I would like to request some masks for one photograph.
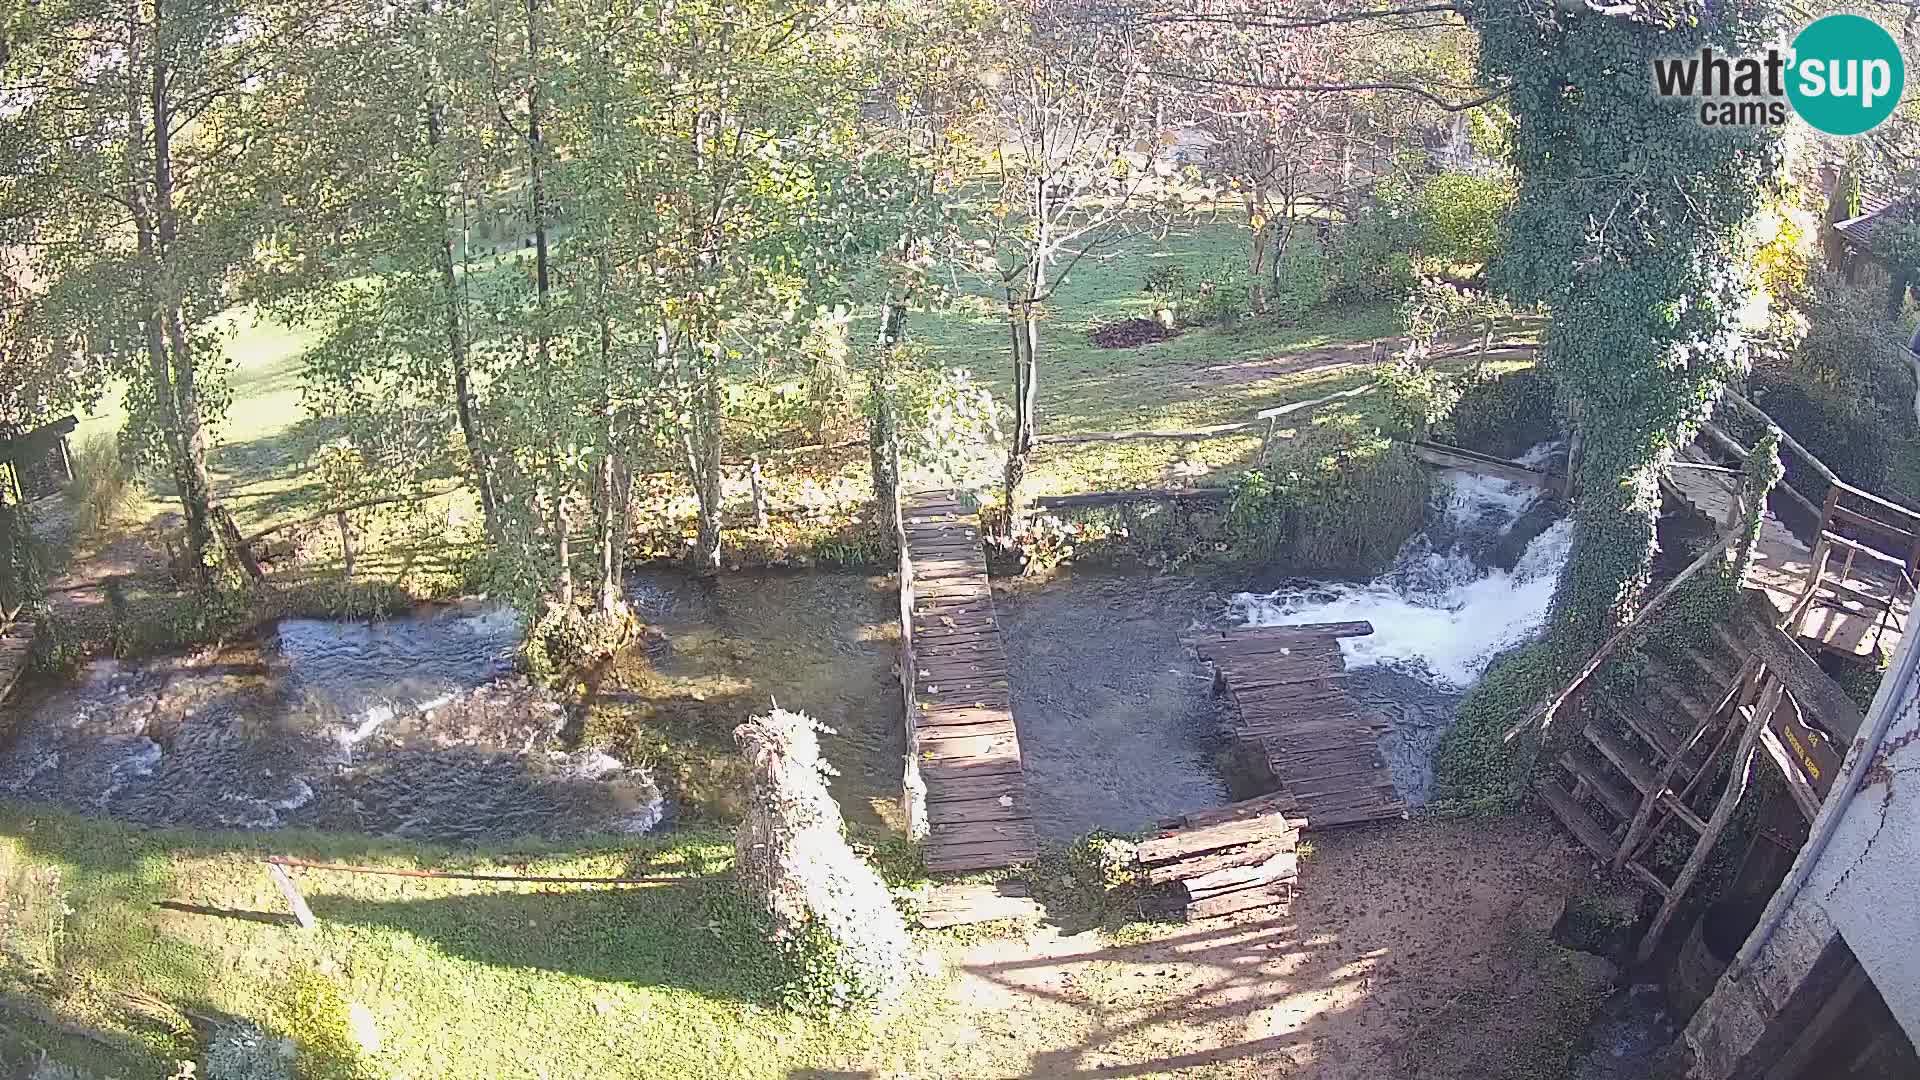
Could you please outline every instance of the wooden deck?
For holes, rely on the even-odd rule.
[[[1020,744],[1011,709],[1006,656],[996,619],[977,519],[942,491],[910,495],[903,501],[903,522],[912,593],[905,656],[912,666],[912,706],[908,709],[909,741],[925,791],[928,827],[926,861],[930,871],[945,872],[997,868],[1033,860],[1038,852],[1025,792]]]
[[[1212,661],[1233,707],[1235,739],[1260,749],[1282,791],[1291,801],[1288,818],[1304,817],[1308,829],[1403,818],[1407,810],[1396,792],[1378,743],[1390,724],[1363,715],[1345,689],[1346,675],[1338,638],[1372,633],[1370,623],[1360,622],[1262,628],[1245,627],[1211,633],[1190,642],[1202,659]]]
[[[1797,627],[1787,630],[1813,646],[1851,655],[1872,655],[1878,648],[1890,651],[1897,646],[1912,604],[1904,599],[1896,601],[1892,619],[1883,623],[1879,613],[1840,597],[1831,584],[1862,594],[1885,595],[1893,590],[1893,575],[1898,571],[1874,556],[1862,556],[1849,563],[1830,560],[1822,591],[1823,602],[1812,604]],[[1747,583],[1761,589],[1782,619],[1794,609],[1813,570],[1813,551],[1793,535],[1770,509],[1763,513],[1762,528]],[[1663,489],[1723,529],[1735,503],[1737,477],[1724,472],[1684,466],[1714,464],[1710,455],[1698,445],[1688,445],[1679,456],[1682,467],[1671,469],[1662,478]]]

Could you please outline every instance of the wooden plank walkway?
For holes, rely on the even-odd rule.
[[[1407,809],[1395,790],[1377,741],[1391,726],[1386,720],[1365,717],[1345,690],[1346,676],[1338,638],[1372,633],[1370,623],[1357,622],[1281,627],[1244,627],[1211,633],[1190,642],[1201,658],[1213,662],[1234,708],[1236,739],[1259,747],[1291,805],[1287,817],[1304,817],[1308,829],[1403,818]]]
[[[926,860],[929,871],[944,872],[997,868],[1033,860],[1038,848],[1028,809],[1018,733],[1012,715],[1006,655],[997,624],[977,519],[943,492],[921,492],[903,501],[903,525],[912,573],[913,602],[910,609],[914,691],[908,722],[926,795],[928,829]]]
[[[1890,651],[1897,646],[1912,604],[1903,598],[1895,602],[1894,619],[1883,629],[1878,611],[1867,611],[1860,605],[1815,603],[1791,633],[1824,648],[1851,655],[1872,655],[1879,647]],[[1813,570],[1813,553],[1768,509],[1762,515],[1762,529],[1747,582],[1762,589],[1780,617],[1785,617],[1798,601]],[[1724,528],[1736,498],[1737,477],[1709,469],[1680,467],[1668,470],[1660,482],[1667,492],[1708,518],[1718,528]],[[1885,595],[1892,591],[1893,572],[1871,556],[1856,559],[1845,582],[1838,579],[1841,559],[1831,560],[1827,580],[1864,594]],[[1682,464],[1715,464],[1709,454],[1698,445],[1690,444],[1677,455]]]

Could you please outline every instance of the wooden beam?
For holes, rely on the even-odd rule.
[[[1364,395],[1377,388],[1377,383],[1368,383],[1359,387],[1337,392],[1318,398],[1263,410],[1255,414],[1258,420],[1273,420],[1337,400]]]
[[[1729,708],[1737,708],[1752,679],[1765,670],[1763,662],[1756,656],[1749,655],[1724,697],[1704,718],[1700,719],[1687,739],[1675,747],[1660,771],[1651,791],[1642,793],[1641,802],[1630,822],[1627,832],[1617,847],[1611,865],[1616,871],[1624,868],[1650,827],[1654,813],[1662,805],[1673,778],[1690,749],[1715,722],[1721,720]]]
[[[1640,612],[1597,650],[1580,672],[1552,698],[1538,706],[1505,732],[1503,741],[1510,742],[1527,729],[1537,723],[1543,726],[1550,723],[1553,716],[1565,702],[1629,636],[1670,601],[1682,585],[1729,548],[1738,536],[1730,531],[1702,553],[1642,608]]]
[[[1231,490],[1223,487],[1205,488],[1141,489],[1042,497],[1033,500],[1031,504],[1035,509],[1067,509],[1079,507],[1106,505],[1123,502],[1162,499],[1178,501],[1220,501],[1231,497]]]
[[[1759,703],[1746,722],[1732,765],[1726,789],[1722,793],[1712,815],[1642,940],[1636,954],[1636,962],[1643,964],[1649,960],[1660,939],[1709,854],[1728,824],[1749,782],[1761,732],[1766,726],[1785,692],[1785,684],[1776,678],[1767,686]]]
[[[1416,458],[1433,467],[1459,469],[1535,486],[1556,496],[1561,489],[1561,478],[1558,474],[1454,447],[1422,441],[1408,443]]]
[[[283,866],[276,862],[269,862],[267,866],[269,874],[285,898],[296,922],[303,929],[312,929],[315,925],[315,919],[296,884]]]

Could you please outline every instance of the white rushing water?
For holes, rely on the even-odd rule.
[[[1543,496],[1537,489],[1476,475],[1449,471],[1436,489],[1438,504],[1427,528],[1406,543],[1388,572],[1365,584],[1321,583],[1264,594],[1242,593],[1233,597],[1233,610],[1249,624],[1261,626],[1364,620],[1374,625],[1373,634],[1341,639],[1348,667],[1390,665],[1446,690],[1463,690],[1477,680],[1498,653],[1531,639],[1542,627],[1571,542],[1571,522],[1558,520],[1528,543],[1512,571],[1480,564],[1481,557]],[[1543,461],[1550,448],[1538,447],[1522,460]]]

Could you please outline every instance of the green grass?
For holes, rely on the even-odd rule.
[[[303,1045],[308,1076],[408,1076],[785,1077],[793,1070],[846,1061],[897,1062],[939,1013],[929,997],[885,1023],[797,1016],[776,1006],[782,959],[730,885],[731,841],[706,831],[568,852],[540,849],[469,853],[362,838],[286,833],[271,838],[144,831],[37,810],[0,807],[0,1007],[24,994],[45,1003],[37,1020],[13,1008],[0,1043],[0,1066],[39,1047],[71,1061],[129,1076],[162,1076],[175,1059],[196,1059],[208,1019],[243,1018]],[[320,924],[308,932],[283,923],[286,907],[258,858],[269,851],[316,861],[576,876],[659,876],[658,885],[609,888],[462,882],[301,871],[298,881]],[[354,1011],[373,1017],[377,1050],[343,1034]]]
[[[1365,381],[1374,346],[1399,332],[1394,307],[1319,309],[1297,327],[1253,319],[1232,327],[1191,328],[1172,340],[1130,349],[1098,349],[1087,335],[1104,322],[1151,313],[1143,278],[1157,265],[1179,264],[1193,276],[1244,259],[1245,230],[1226,218],[1201,217],[1159,233],[1141,234],[1080,262],[1057,288],[1044,310],[1039,357],[1041,433],[1054,434],[1128,430],[1183,430],[1250,419],[1261,409],[1353,387]],[[243,533],[312,516],[326,508],[326,492],[309,467],[313,450],[338,431],[309,413],[302,391],[303,357],[319,338],[316,330],[285,326],[247,306],[213,320],[228,362],[223,378],[231,394],[209,458],[217,495],[233,509]],[[1263,439],[1251,434],[1203,440],[1158,440],[1038,448],[1025,491],[1030,496],[1106,489],[1217,484],[1254,464]],[[477,540],[478,510],[472,493],[460,490],[429,500],[405,522],[399,509],[355,517],[365,532],[358,566],[364,575],[403,581],[426,561],[449,565],[465,561],[456,550]],[[1005,311],[986,283],[961,279],[950,303],[911,316],[908,332],[942,365],[969,368],[1005,403],[1012,400]],[[814,483],[842,508],[838,515],[803,514],[788,538],[805,551],[841,537],[867,492],[865,453],[851,450],[830,460],[797,461],[768,472],[776,503]],[[1277,432],[1276,465],[1303,469],[1379,426],[1379,398],[1361,397],[1330,405]],[[683,497],[636,515],[653,533],[635,537],[638,550],[653,554],[678,551],[692,503]],[[81,434],[115,430],[124,419],[116,389],[82,425]],[[751,560],[781,550],[781,535],[761,537],[741,528],[728,541]],[[325,530],[315,530],[305,572],[328,573]],[[430,593],[447,583],[443,575],[407,587]],[[164,492],[165,479],[149,473],[149,489]],[[1515,327],[1509,338],[1530,338],[1531,328]],[[871,327],[856,327],[855,340],[867,340]]]

